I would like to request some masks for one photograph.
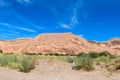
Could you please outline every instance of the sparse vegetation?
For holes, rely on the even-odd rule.
[[[78,54],[77,57],[74,58],[74,66],[71,68],[74,69],[78,70],[82,69],[90,71],[90,70],[94,70],[94,65],[93,67],[94,64],[92,63],[96,62],[100,62],[98,63],[102,62],[106,63],[107,62],[108,63],[114,61],[116,58],[117,60],[117,57],[113,55],[112,55],[108,52],[104,51],[106,52],[99,52],[101,53],[93,52],[85,53],[83,52]]]
[[[69,63],[73,63],[73,58],[69,57],[67,59],[68,64]]]
[[[106,67],[108,71],[113,72],[117,71],[120,72],[120,59],[118,59],[110,63],[106,64]]]
[[[77,56],[80,57],[78,56],[83,56],[84,54],[84,56],[88,54],[84,52],[80,52],[82,53],[78,53]]]
[[[4,51],[0,50],[0,54],[4,53],[2,52]]]
[[[31,58],[27,56],[26,58],[26,56],[22,58],[24,59],[21,60],[21,66],[19,67],[20,71],[25,72],[29,72],[30,70],[35,68],[36,61],[37,60],[32,57],[33,58]]]
[[[45,55],[41,54],[40,55],[38,54],[29,54],[31,55],[25,54],[0,54],[0,66],[5,67],[9,67],[13,69],[18,69],[23,72],[28,72],[33,69],[34,69],[37,61],[37,59],[53,60],[65,61],[69,63],[73,63],[75,65],[72,68],[72,69],[81,70],[81,69],[89,71],[94,70],[94,62],[100,63],[101,62],[106,62],[104,63],[108,62],[106,63],[113,61],[117,59],[117,57],[107,52],[99,52],[101,53],[92,52],[86,53],[82,52],[75,56],[71,56],[67,54],[52,54],[54,53],[47,54],[43,54]]]
[[[100,57],[101,56],[110,56],[111,54],[109,52],[105,51],[103,52],[98,53]]]
[[[91,57],[88,55],[84,54],[80,56],[77,56],[74,61],[76,62],[74,62],[75,64],[72,68],[72,69],[81,70],[79,69],[88,70],[86,71],[94,70],[93,61]]]
[[[0,59],[0,66],[2,66],[2,67],[7,65],[8,61],[8,57],[6,56],[1,56]]]
[[[20,54],[14,55],[16,54],[10,54],[4,55],[6,54],[1,54],[0,57],[0,66],[5,67],[9,67],[13,69],[18,69],[23,72],[28,72],[32,69],[35,68],[36,60],[37,59],[33,56],[26,55],[22,54],[18,55]]]
[[[99,54],[95,52],[89,52],[88,55],[92,58],[94,59],[99,57]]]
[[[38,55],[36,56],[40,59],[53,60],[66,61],[68,61],[66,60],[70,57],[68,56],[67,56],[59,55],[60,56],[53,55]]]

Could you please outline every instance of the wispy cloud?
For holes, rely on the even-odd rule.
[[[82,37],[85,35],[81,34],[79,35],[76,36]]]
[[[0,7],[3,7],[11,5],[10,3],[3,1],[5,0],[0,0]]]
[[[19,34],[19,32],[13,31],[8,30],[0,29],[0,31],[2,31],[10,33]]]
[[[68,29],[72,29],[72,27],[66,24],[62,23],[60,23],[60,26],[63,28]]]
[[[29,32],[35,32],[37,31],[27,28],[21,27],[17,27],[13,25],[6,23],[0,23],[0,25],[9,27],[14,28],[21,30],[23,30]]]
[[[46,28],[35,25],[31,23],[33,27],[35,27],[39,29],[44,29]]]
[[[34,1],[30,0],[16,0],[20,3],[26,5],[30,4]]]
[[[68,25],[73,26],[76,24],[78,24],[78,20],[77,16],[79,7],[82,7],[79,5],[82,5],[82,0],[78,0],[76,3],[74,9],[73,7],[73,12],[70,22],[70,24]]]
[[[19,28],[19,29],[30,32],[36,32],[36,31],[31,29],[25,28],[21,27],[23,28]],[[17,26],[17,28],[18,28],[18,27]]]
[[[7,33],[3,34],[7,36],[7,37],[11,36],[18,37],[20,35],[17,34]]]
[[[79,23],[78,20],[77,16],[78,18],[77,14],[78,15],[79,8],[82,8],[83,2],[83,0],[78,0],[75,4],[75,5],[72,11],[73,13],[70,19],[70,20],[69,24],[64,23],[60,23],[60,25],[62,28],[71,29],[77,24]],[[61,24],[62,24],[62,25],[61,26]]]
[[[4,33],[0,34],[0,38],[5,39],[11,38],[14,37],[19,37],[21,35],[18,34],[6,32],[2,32]]]
[[[12,39],[14,37],[20,37],[20,35],[19,34],[9,33],[3,33],[1,34],[0,35],[0,39]]]
[[[13,10],[11,8],[11,12],[15,15],[14,16],[20,20],[20,21],[24,22],[29,25],[38,29],[45,29],[45,27],[42,27],[33,23],[27,19],[18,14]]]

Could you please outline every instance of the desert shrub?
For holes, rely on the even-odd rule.
[[[95,52],[89,52],[88,54],[91,58],[95,59],[93,58],[98,58],[99,56],[99,54]]]
[[[32,56],[32,58],[28,57],[24,57],[21,61],[21,66],[19,67],[20,71],[25,72],[29,72],[30,70],[35,68],[36,60],[36,58],[35,60]]]
[[[48,55],[53,56],[56,54],[50,53],[48,53]]]
[[[13,69],[17,69],[22,65],[20,63],[16,62],[10,62],[6,65],[9,67]]]
[[[30,53],[26,52],[22,54],[31,55],[35,55],[37,53],[31,53],[33,52]]]
[[[19,67],[20,71],[25,72],[29,72],[30,70],[31,63],[29,59],[24,58],[21,62],[21,66]]]
[[[20,62],[19,58],[17,57],[19,56],[12,54],[14,55],[9,56],[9,61],[12,62]]]
[[[0,50],[0,54],[4,53],[2,52],[4,51]]]
[[[44,55],[41,53],[36,53],[39,55]]]
[[[50,54],[43,54],[44,56],[48,56]]]
[[[108,56],[111,58],[109,59],[117,59],[117,56],[113,55]]]
[[[68,63],[73,63],[73,59],[70,57],[68,57],[67,60]]]
[[[120,59],[118,59],[110,63],[106,64],[106,69],[111,72],[115,72],[118,71],[116,72],[120,71]]]
[[[5,67],[9,67],[14,69],[18,69],[23,72],[29,72],[30,70],[35,68],[36,60],[37,62],[37,57],[34,55],[27,55],[23,54],[25,55],[21,54],[5,54],[7,55],[1,54],[0,57],[0,66]]]
[[[100,56],[110,56],[111,54],[109,52],[105,51],[104,52],[100,52],[99,55]]]
[[[59,56],[68,56],[68,54],[59,54]]]
[[[82,53],[78,53],[77,56],[79,57],[85,55],[83,56],[87,55],[86,56],[88,55],[84,52],[80,52]]]
[[[18,69],[20,65],[20,58],[18,57],[23,57],[18,55],[12,54],[11,55],[10,53],[9,57],[8,61],[9,59],[7,66],[13,69]]]
[[[58,56],[69,56],[69,53],[63,54],[56,53],[53,55]]]
[[[11,54],[15,54],[12,52],[8,53]]]
[[[85,55],[81,55],[83,56],[79,56],[75,58],[75,61],[74,59],[75,65],[71,68],[73,69],[80,70],[81,69],[89,71],[94,69],[93,62],[92,58],[88,55],[87,56]]]
[[[1,56],[0,59],[0,66],[2,66],[2,67],[7,65],[8,61],[8,57],[6,56]]]
[[[10,54],[5,54],[7,55],[1,55],[0,58],[0,65],[3,66],[7,66],[11,64],[12,63],[18,63],[19,61],[19,59],[17,59],[17,56],[12,54],[8,55]]]
[[[111,59],[110,58],[105,56],[102,56],[100,57],[95,61],[100,62],[105,62],[106,63],[111,61]]]
[[[38,59],[36,56],[32,56],[31,58],[30,56],[31,64],[31,69],[34,69],[37,62],[37,58]]]
[[[69,56],[69,53],[65,53],[67,54],[63,54],[63,56]]]

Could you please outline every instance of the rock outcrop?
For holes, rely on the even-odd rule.
[[[57,54],[55,53],[60,54],[69,54],[73,55],[77,54],[81,52],[88,52],[92,51],[97,52],[107,51],[113,54],[115,54],[119,55],[120,53],[120,38],[118,38],[112,39],[107,42],[102,42],[88,41],[85,39],[72,34],[73,33],[53,33],[49,34],[43,34],[36,36],[38,37],[32,38],[28,38],[28,39],[26,38],[7,41],[0,41],[0,49],[5,53],[12,53],[10,52],[17,53],[37,53],[35,54],[41,53],[45,54],[52,53]]]

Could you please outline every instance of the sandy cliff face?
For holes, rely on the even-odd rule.
[[[114,38],[108,41],[111,45],[110,48],[110,49],[114,51],[114,53],[120,55],[120,38]]]
[[[0,49],[4,52],[9,52],[14,51],[14,50],[9,43],[6,42],[8,41],[0,41]]]
[[[60,54],[70,53],[74,54],[79,52],[80,51],[85,51],[85,47],[83,46],[86,46],[87,42],[85,39],[81,38],[78,37],[73,35],[74,34],[69,33],[66,33],[62,34],[43,34],[39,35],[36,37],[30,40],[32,41],[28,42],[26,46],[25,45],[23,49],[21,49],[21,52],[25,52],[36,53],[34,52],[41,53],[62,53]]]
[[[95,52],[108,51],[114,54],[119,54],[120,50],[120,38],[112,39],[107,42],[101,42],[103,43],[92,41],[88,41],[85,39],[81,37],[76,36],[71,33],[54,33],[50,34],[42,34],[37,36],[37,37],[29,39],[20,39],[8,41],[0,41],[0,49],[4,51],[3,52],[7,53],[14,52],[20,52],[25,53],[23,52],[34,53],[44,53],[42,54],[49,53],[67,54],[66,53],[72,54],[76,54],[80,52],[88,52],[93,51]]]

